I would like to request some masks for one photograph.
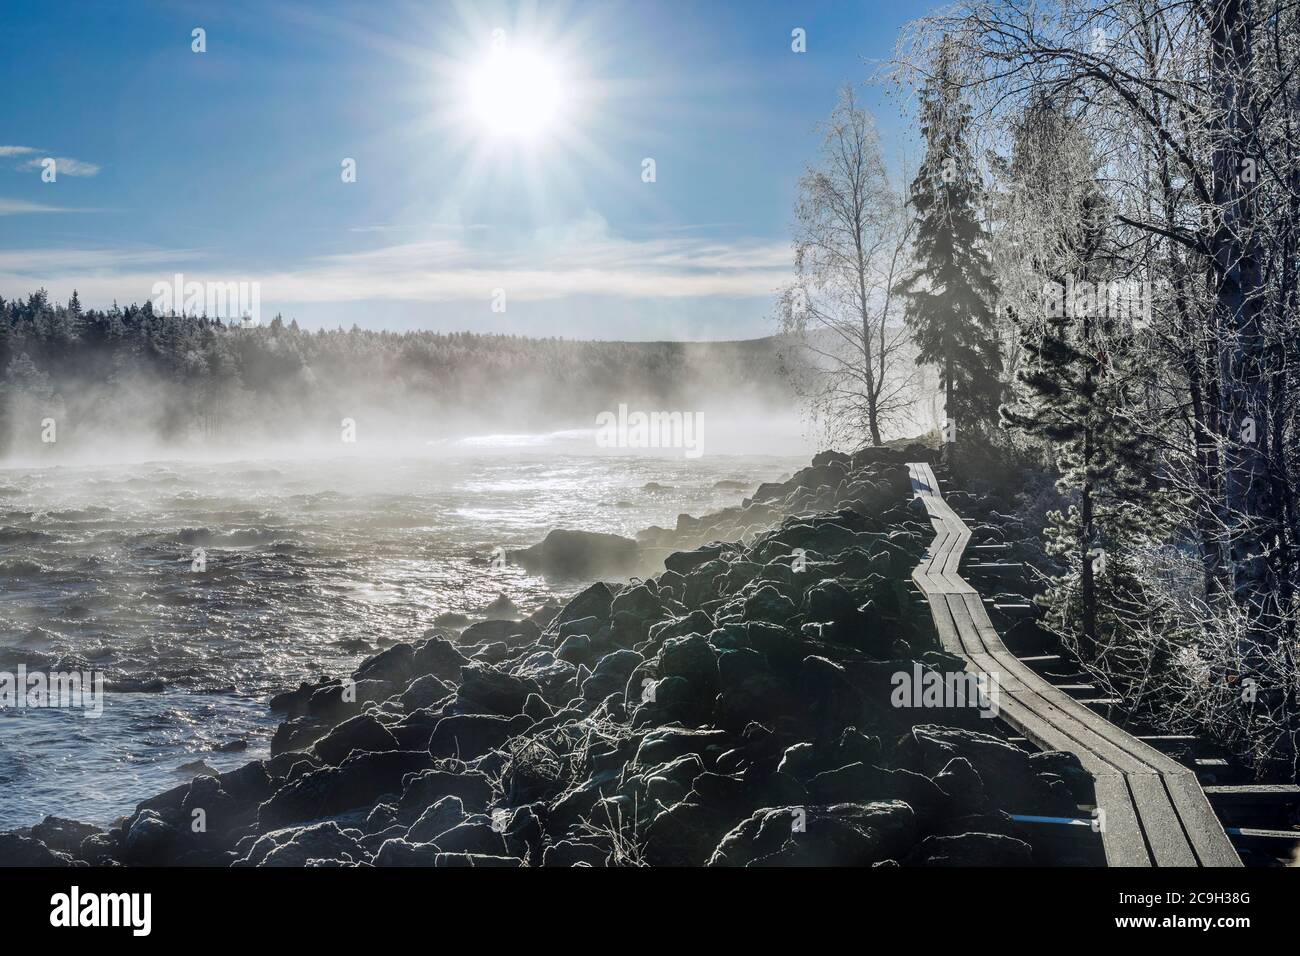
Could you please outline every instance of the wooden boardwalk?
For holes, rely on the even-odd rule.
[[[972,533],[943,499],[932,469],[927,463],[909,464],[914,495],[922,500],[937,534],[912,576],[929,602],[939,638],[945,649],[967,660],[967,669],[991,675],[999,691],[999,718],[1042,749],[1073,752],[1096,780],[1096,803],[1106,861],[1111,866],[1242,866],[1241,861],[1198,782],[1195,773],[1106,720],[1061,689],[1048,682],[1006,648],[990,621],[979,593],[958,574],[959,565]]]

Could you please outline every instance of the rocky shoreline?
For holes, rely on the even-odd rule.
[[[972,707],[898,706],[891,696],[900,674],[961,672],[962,662],[939,650],[928,611],[908,590],[909,575],[934,532],[912,502],[905,462],[934,454],[913,446],[822,454],[786,482],[762,485],[738,506],[631,538],[559,532],[512,558],[532,570],[585,576],[642,574],[625,584],[593,583],[561,607],[549,604],[524,618],[431,629],[417,642],[397,644],[363,662],[349,678],[305,684],[270,701],[284,719],[273,737],[271,756],[227,773],[202,776],[144,801],[107,829],[51,817],[35,826],[0,835],[0,866],[179,866],[1030,865],[1042,854],[1008,813],[1075,817],[1092,781],[1069,753],[1028,753],[996,737]]]

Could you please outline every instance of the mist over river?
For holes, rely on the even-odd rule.
[[[265,755],[277,720],[266,708],[269,694],[324,675],[344,675],[367,655],[402,640],[416,640],[445,612],[475,617],[503,593],[525,614],[552,597],[565,597],[586,582],[556,582],[489,560],[494,548],[527,548],[556,527],[632,535],[650,525],[672,526],[680,512],[699,514],[734,504],[761,481],[777,479],[806,463],[806,456],[593,455],[592,442],[535,436],[494,436],[391,457],[358,456],[224,461],[157,460],[132,463],[0,469],[0,670],[99,670],[108,679],[103,716],[92,720],[76,709],[0,709],[0,830],[36,823],[48,813],[104,825],[140,800],[189,779],[180,766],[198,760],[223,771]]]

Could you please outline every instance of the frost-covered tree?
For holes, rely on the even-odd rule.
[[[874,445],[881,444],[883,432],[912,405],[915,369],[908,356],[909,338],[894,285],[906,265],[911,223],[899,191],[891,182],[870,116],[858,104],[852,86],[845,86],[829,121],[821,126],[823,137],[817,161],[800,180],[795,210],[795,283],[780,297],[779,314],[782,330],[799,342],[801,363],[809,369],[807,397],[830,442],[866,437]]]
[[[953,46],[946,42],[939,45],[920,97],[921,132],[925,141],[925,155],[911,186],[909,204],[916,218],[913,247],[914,266],[896,287],[906,300],[905,315],[917,343],[917,362],[936,366],[945,399],[945,416],[955,424],[958,436],[968,430],[979,432],[995,423],[1002,394],[1001,361],[994,326],[994,310],[997,294],[986,250],[986,237],[981,222],[985,189],[968,139],[971,113],[963,99]]]

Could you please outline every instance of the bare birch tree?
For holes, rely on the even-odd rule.
[[[906,265],[912,226],[901,189],[891,181],[870,116],[858,105],[853,89],[846,85],[823,133],[818,159],[800,180],[795,210],[795,283],[780,296],[779,315],[783,331],[795,337],[804,361],[813,367],[812,386],[807,396],[831,440],[865,434],[873,445],[880,445],[887,425],[900,419],[912,405],[915,368],[909,353],[909,336],[902,320],[902,302],[893,290]]]

